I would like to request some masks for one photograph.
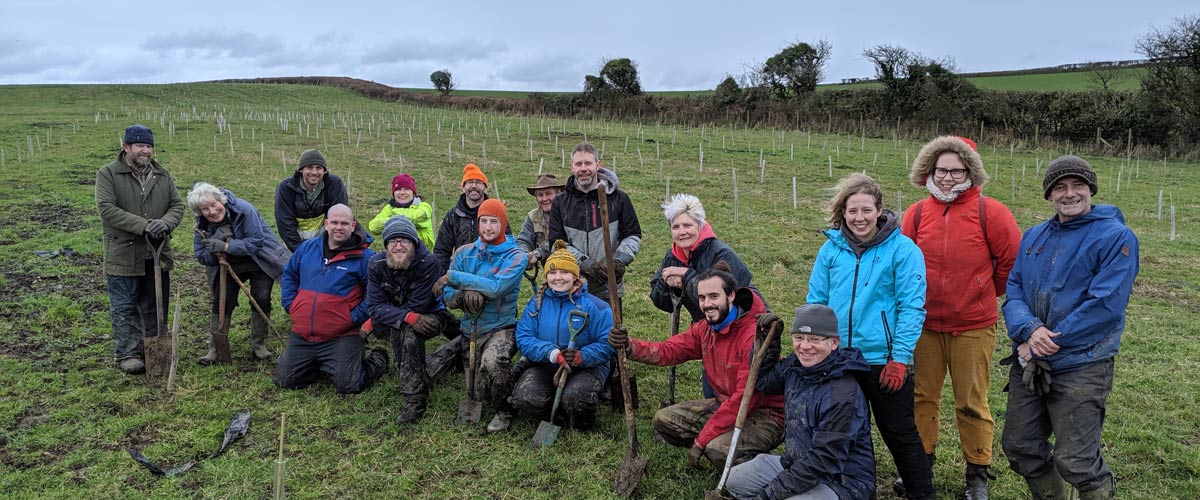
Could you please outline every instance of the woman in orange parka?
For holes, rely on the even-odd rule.
[[[941,392],[947,370],[951,377],[960,442],[967,466],[965,476],[967,499],[987,498],[993,442],[994,425],[987,399],[990,381],[989,371],[995,346],[996,325],[999,320],[997,298],[1004,295],[1007,276],[1014,263],[1021,235],[1012,213],[1004,204],[981,193],[988,176],[974,142],[964,137],[941,136],[922,147],[911,168],[910,181],[916,186],[926,188],[931,195],[909,206],[903,215],[901,231],[919,246],[925,258],[927,274],[926,316],[923,331],[915,347],[914,414],[925,450],[932,462],[938,435]]]

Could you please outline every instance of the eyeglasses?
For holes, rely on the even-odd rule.
[[[397,245],[401,245],[407,248],[411,248],[412,242],[404,238],[394,238],[387,241],[385,245],[387,247],[392,247]]]
[[[819,344],[823,342],[833,338],[834,337],[827,337],[818,335],[798,334],[792,334],[793,341],[798,343],[802,343],[806,342],[810,344]]]
[[[955,180],[961,180],[965,178],[968,171],[967,169],[951,169],[935,168],[934,172],[935,176],[940,177],[944,177],[948,175]]]

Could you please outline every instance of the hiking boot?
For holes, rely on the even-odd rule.
[[[145,371],[145,366],[142,360],[138,358],[127,358],[119,362],[119,369],[123,371],[124,373],[133,375],[136,374],[143,374]]]
[[[996,478],[990,473],[988,465],[980,465],[967,463],[965,475],[965,491],[964,496],[966,500],[988,500],[989,496],[989,488],[988,481]]]
[[[504,431],[508,430],[511,425],[513,417],[512,413],[500,411],[496,413],[496,414],[487,427],[487,432],[492,433]]]
[[[1078,496],[1079,500],[1110,500],[1115,499],[1115,485],[1107,487],[1102,487],[1097,489],[1086,491],[1081,491]]]
[[[427,402],[425,395],[413,396],[407,397],[405,405],[400,412],[395,421],[397,425],[415,424],[425,414]]]
[[[1058,471],[1052,466],[1049,473],[1043,475],[1038,477],[1024,477],[1034,500],[1067,500],[1067,495],[1065,483]]]
[[[894,495],[903,498],[907,496],[907,492],[906,488],[903,483],[902,478],[898,477],[893,481],[892,487]]]
[[[268,325],[265,319],[260,315],[252,313],[250,321],[250,329],[249,338],[254,357],[259,360],[267,360],[273,357],[273,354],[265,345],[267,334]]]

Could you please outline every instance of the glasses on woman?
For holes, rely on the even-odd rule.
[[[953,169],[935,168],[934,173],[936,177],[944,177],[949,176],[955,180],[961,180],[966,177],[968,170],[966,169]]]

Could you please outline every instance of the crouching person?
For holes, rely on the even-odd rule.
[[[337,393],[358,393],[370,387],[387,371],[388,360],[385,350],[375,350],[364,357],[364,339],[359,333],[361,326],[368,320],[367,307],[364,297],[368,275],[368,260],[374,254],[368,249],[371,239],[356,222],[349,207],[338,203],[330,208],[318,236],[300,243],[285,268],[281,283],[282,306],[291,316],[293,326],[283,353],[277,361],[274,382],[279,387],[290,389],[302,388],[316,381],[322,373],[330,376]]]
[[[870,499],[875,493],[875,467],[870,424],[864,395],[855,378],[855,372],[870,373],[870,367],[856,348],[839,349],[838,321],[834,311],[827,306],[810,304],[797,307],[791,329],[791,338],[794,354],[779,362],[779,344],[775,343],[764,359],[756,389],[766,394],[781,394],[785,395],[786,427],[784,456],[763,454],[731,469],[727,484],[728,492],[739,499]],[[771,313],[759,319],[761,332],[780,320]]]
[[[440,264],[420,238],[415,224],[403,215],[394,215],[381,228],[386,253],[373,255],[370,260],[366,302],[374,333],[388,339],[392,346],[395,358],[400,392],[405,398],[405,404],[396,419],[396,425],[415,423],[425,414],[429,392],[429,378],[425,369],[425,341],[442,333],[443,327],[452,319],[439,298],[433,295],[432,289],[440,274]]]
[[[661,366],[675,365],[700,358],[717,397],[683,402],[659,410],[653,417],[655,434],[674,446],[689,447],[689,465],[699,468],[701,457],[706,457],[717,468],[723,467],[729,450],[736,418],[748,377],[755,337],[757,316],[766,312],[762,299],[750,288],[736,288],[736,282],[725,262],[719,262],[696,277],[697,295],[704,318],[695,322],[684,332],[659,343],[630,339],[624,326],[615,328],[609,333],[609,343],[616,349],[625,349],[631,360]],[[783,441],[783,396],[765,395],[756,392],[752,397],[737,449],[736,464],[773,449]]]
[[[518,377],[510,400],[518,410],[549,420],[557,387],[556,378],[560,371],[565,373],[561,404],[568,423],[575,429],[585,430],[593,427],[600,392],[608,375],[613,350],[606,340],[613,324],[610,306],[587,292],[587,284],[580,279],[578,262],[561,239],[545,262],[546,285],[528,303],[517,325],[515,336],[517,347],[528,362]]]

